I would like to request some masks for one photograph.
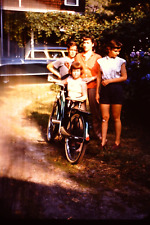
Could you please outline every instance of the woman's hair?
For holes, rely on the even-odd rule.
[[[72,70],[75,69],[80,69],[81,71],[81,76],[83,73],[83,68],[81,64],[79,62],[75,61],[76,62],[73,62],[70,68],[69,73],[72,74]]]
[[[114,38],[108,38],[103,40],[106,41],[102,43],[101,48],[101,54],[103,57],[107,55],[109,52],[109,47],[111,50],[117,48],[118,49],[119,47],[119,50],[122,46],[122,44],[118,39]]]
[[[121,48],[122,47],[122,43],[116,39],[113,39],[107,43],[107,47],[110,47],[110,49]]]

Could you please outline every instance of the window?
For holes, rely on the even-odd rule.
[[[45,53],[40,51],[38,52],[35,51],[34,54],[35,59],[39,59],[46,58],[46,57]]]
[[[64,3],[66,6],[79,6],[79,0],[65,0]]]
[[[46,57],[45,53],[40,51],[41,52],[35,51],[34,52],[34,57],[35,58],[31,57],[31,51],[29,54],[26,58],[27,59],[46,59]]]
[[[59,58],[63,57],[62,52],[56,52],[58,51],[53,52],[50,52],[49,50],[48,54],[49,52],[49,58]]]

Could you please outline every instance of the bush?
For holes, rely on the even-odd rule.
[[[150,50],[149,45],[150,47],[150,42],[149,37],[146,37],[143,43],[141,39],[140,38],[138,46],[133,46],[133,51],[131,52],[127,62],[127,66],[128,78],[126,82],[125,83],[125,99],[127,107],[129,102],[130,107],[130,111],[132,107],[133,114],[139,119],[148,125],[150,124],[149,113],[150,115],[150,108],[149,110],[150,102],[150,54]],[[139,45],[141,47],[138,49]]]

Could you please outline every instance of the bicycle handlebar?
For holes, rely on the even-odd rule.
[[[60,86],[65,87],[65,85],[61,83],[55,83],[55,84]]]
[[[65,87],[65,85],[61,83],[55,82],[57,81],[49,80],[50,83],[55,83],[55,84],[60,86]]]
[[[55,83],[57,85],[64,87],[64,84],[62,83],[60,82],[62,81],[58,82],[60,81],[54,78],[49,75],[48,77],[48,81],[51,83]]]

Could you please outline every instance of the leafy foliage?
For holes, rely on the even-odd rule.
[[[16,40],[20,46],[25,46],[31,35],[31,30],[33,30],[35,39],[37,41],[41,39],[46,43],[57,43],[61,45],[66,45],[73,38],[79,46],[79,52],[82,47],[82,37],[86,34],[94,36],[98,44],[96,51],[101,54],[103,54],[102,48],[103,44],[109,35],[114,35],[122,41],[124,47],[121,55],[127,60],[128,70],[129,77],[136,77],[136,80],[139,80],[138,77],[146,76],[149,72],[149,65],[145,73],[145,64],[141,63],[141,68],[130,68],[130,54],[133,50],[133,46],[136,46],[136,51],[142,50],[146,52],[149,47],[150,47],[146,40],[150,40],[150,4],[148,0],[118,0],[109,0],[105,1],[101,0],[86,0],[86,11],[84,15],[63,13],[59,12],[44,13],[22,12],[11,12],[5,14],[4,25],[5,32],[9,33],[10,38]],[[136,91],[140,83],[140,90],[142,90],[141,81],[137,83],[131,82],[129,83],[126,89],[126,97],[131,100],[135,98],[137,91]],[[146,85],[145,90],[149,90],[147,85],[148,80],[143,80],[144,85]],[[149,97],[149,92],[147,91],[144,95],[147,100]],[[144,57],[144,62],[146,62]]]
[[[87,1],[87,10],[85,15],[76,14],[60,13],[55,12],[47,13],[20,12],[14,13],[16,12],[7,13],[5,14],[4,25],[5,32],[9,32],[11,38],[16,40],[20,46],[24,46],[27,41],[31,35],[31,30],[33,30],[35,35],[35,39],[37,40],[41,38],[49,40],[52,37],[56,37],[55,42],[56,40],[59,44],[63,44],[73,38],[79,45],[84,34],[89,34],[95,37],[100,45],[102,38],[106,36],[106,34],[114,33],[121,38],[124,43],[128,43],[129,39],[132,47],[134,41],[138,40],[137,31],[139,36],[143,35],[143,23],[145,28],[144,35],[150,32],[149,24],[150,18],[149,14],[150,8],[150,4],[139,4],[134,7],[130,7],[129,11],[117,11],[117,6],[119,10],[122,2],[122,7],[126,8],[125,7],[121,0],[119,5],[113,1],[108,0],[108,1],[97,0],[92,3],[94,1]],[[89,14],[89,8],[90,4],[97,4],[97,10]],[[107,13],[106,7],[109,8],[110,14]],[[112,9],[112,4],[116,6],[115,11],[113,7]],[[101,8],[102,4],[104,6]]]
[[[107,8],[109,4],[110,6],[111,0],[87,0],[86,3],[86,8],[87,12],[91,12],[89,13],[93,12],[100,13],[105,13],[109,15],[112,14],[112,11],[108,9]]]

